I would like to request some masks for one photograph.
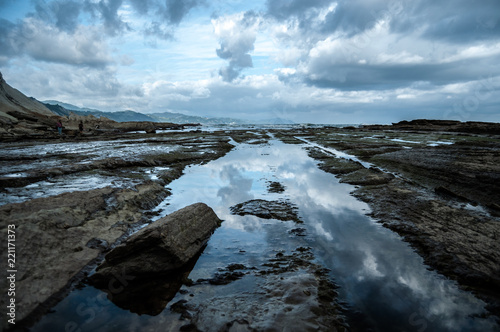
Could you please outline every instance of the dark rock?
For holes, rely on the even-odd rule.
[[[285,221],[291,220],[300,223],[303,221],[299,218],[297,211],[297,207],[287,200],[283,201],[268,201],[260,199],[255,199],[231,207],[230,209],[233,214],[242,215],[253,215],[265,219],[275,219]]]
[[[344,183],[348,183],[354,185],[378,185],[385,184],[389,183],[393,178],[394,180],[394,175],[387,173],[381,172],[380,170],[372,168],[368,169],[364,168],[341,176],[340,182]]]
[[[275,181],[269,181],[268,184],[268,192],[273,193],[281,193],[285,191],[285,187],[280,183]]]
[[[221,221],[210,207],[202,203],[196,203],[175,212],[147,226],[133,235],[122,244],[111,251],[105,256],[105,261],[91,278],[94,283],[106,285],[115,275],[120,275],[124,270],[129,275],[135,276],[172,271],[180,268],[201,251],[208,241],[211,235],[219,225]]]
[[[442,195],[451,197],[463,201],[467,201],[469,200],[465,197],[461,195],[456,193],[449,189],[443,186],[439,186],[434,189],[435,193]]]
[[[109,245],[107,241],[99,238],[92,238],[92,239],[88,241],[86,245],[88,248],[97,249],[104,251],[107,249],[108,249]]]
[[[305,236],[306,230],[305,228],[295,228],[291,230],[290,229],[289,233],[297,236]]]

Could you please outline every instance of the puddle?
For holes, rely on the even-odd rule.
[[[335,177],[318,169],[316,163],[300,145],[288,145],[274,140],[265,145],[240,144],[225,156],[212,162],[187,168],[184,175],[168,185],[172,193],[157,209],[158,218],[196,202],[203,202],[211,206],[223,222],[213,235],[188,277],[192,280],[211,278],[222,268],[235,263],[261,268],[262,264],[280,252],[290,252],[300,246],[310,246],[318,262],[331,270],[331,275],[339,289],[339,300],[346,303],[356,317],[352,322],[361,320],[375,331],[492,331],[496,326],[494,320],[479,318],[485,311],[483,302],[457,288],[456,284],[427,269],[422,260],[398,235],[376,223],[368,217],[369,206],[349,195],[354,186],[339,183]],[[187,323],[169,309],[173,303],[186,299],[191,306],[203,309],[203,315],[210,315],[200,329],[206,331],[218,331],[218,322],[231,321],[221,316],[224,312],[234,313],[250,304],[259,308],[258,313],[267,312],[261,319],[275,319],[283,307],[259,295],[262,280],[253,274],[249,274],[227,285],[217,286],[196,283],[191,287],[183,286],[160,313],[153,315],[138,315],[118,307],[106,298],[106,294],[90,286],[74,291],[33,327],[32,331],[63,330],[81,331],[110,330],[150,331],[176,330]],[[230,214],[230,206],[253,199],[275,200],[288,199],[298,206],[300,218],[305,222],[299,226],[305,229],[304,236],[294,236],[290,231],[298,226],[292,221],[264,220],[251,215],[241,216]],[[268,181],[277,181],[287,189],[282,193],[268,193]]]
[[[362,167],[369,168],[374,167],[374,165],[368,162],[363,161],[355,156],[346,153],[332,148],[328,148],[321,145],[300,137],[294,137],[297,139],[302,141],[310,146],[315,147],[334,155],[339,158],[342,158],[354,161],[359,163],[364,166]]]
[[[11,203],[19,203],[38,198],[53,196],[68,192],[93,190],[110,186],[117,188],[132,188],[136,185],[143,182],[135,178],[135,180],[117,176],[104,176],[96,174],[87,174],[89,175],[80,174],[76,175],[72,174],[61,177],[57,177],[47,181],[40,181],[21,188],[5,188],[3,192],[0,192],[0,205]]]
[[[37,171],[60,167],[65,167],[90,163],[108,158],[117,158],[127,160],[136,160],[141,158],[145,155],[150,156],[157,154],[165,154],[177,150],[180,146],[174,146],[167,140],[141,142],[146,139],[139,139],[135,141],[125,140],[81,142],[66,142],[17,146],[13,145],[4,145],[0,151],[0,177],[21,179],[29,176],[29,172],[36,175]],[[19,203],[31,199],[56,195],[67,192],[97,189],[109,186],[124,188],[130,188],[140,183],[140,179],[144,173],[153,180],[157,180],[160,173],[170,168],[166,167],[151,167],[147,169],[141,169],[136,172],[131,171],[129,175],[136,175],[137,179],[106,171],[96,170],[50,177],[43,181],[39,181],[23,187],[4,188],[0,193],[0,205],[11,203]]]
[[[437,147],[435,146],[444,145],[453,145],[454,143],[455,142],[445,141],[429,141],[427,145],[428,146]]]

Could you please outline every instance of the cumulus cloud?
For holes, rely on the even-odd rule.
[[[498,121],[500,78],[500,24],[498,0],[482,0],[479,4],[470,1],[420,0],[268,0],[263,7],[250,2],[229,2],[198,0],[32,0],[31,13],[14,21],[5,16],[0,21],[0,66],[5,77],[16,87],[34,86],[31,95],[60,100],[105,110],[133,109],[146,112],[168,110],[198,115],[238,117],[254,120],[280,117],[299,122],[389,122],[412,117],[475,119]],[[0,0],[0,5],[10,10],[15,7],[13,1]],[[206,6],[205,14],[195,8]],[[148,49],[144,42],[157,46]]]
[[[29,17],[24,19],[21,23],[17,25],[1,22],[2,30],[6,32],[2,36],[0,44],[4,46],[0,52],[7,55],[19,55],[26,54],[36,60],[74,65],[78,66],[103,67],[113,62],[108,49],[98,30],[79,26],[72,34],[59,31],[56,27],[47,25],[43,22],[33,17]]]
[[[144,25],[143,30],[144,34],[148,37],[153,37],[165,40],[173,39],[174,35],[175,29],[190,11],[195,8],[206,4],[205,0],[168,0],[164,1],[150,0],[129,0],[132,6],[140,16],[144,16],[148,15],[151,20]],[[148,44],[155,45],[155,41],[150,39]]]
[[[410,2],[405,0],[388,2],[379,0],[327,1],[304,1],[296,0],[291,2],[267,1],[267,14],[274,17],[283,29],[274,31],[276,40],[280,42],[284,50],[277,58],[282,59],[285,66],[292,66],[296,70],[293,74],[279,75],[280,79],[288,83],[301,81],[320,88],[333,88],[343,90],[384,90],[410,86],[414,83],[428,81],[437,86],[476,79],[492,70],[494,63],[500,60],[500,56],[495,50],[495,46],[479,42],[495,31],[495,25],[492,19],[479,20],[479,17],[488,18],[487,12],[499,5],[490,3],[489,9],[480,8],[481,6],[466,5],[474,18],[464,15],[463,8],[454,4],[443,4],[427,1]],[[477,35],[477,40],[473,46],[454,42],[454,38],[465,33],[458,28],[461,24],[469,25],[470,33]],[[435,40],[441,38],[440,34],[432,32],[443,22],[452,22],[446,27],[451,31],[445,32],[449,43],[439,43]],[[484,36],[477,25],[478,21],[487,22],[492,30]],[[286,50],[292,50],[295,55],[295,62],[288,60]],[[500,75],[500,70],[493,69],[494,75]],[[476,60],[478,56],[484,57],[480,61]],[[442,9],[450,7],[450,11]]]
[[[230,63],[219,70],[219,74],[225,81],[230,82],[239,76],[243,69],[253,67],[253,62],[250,53],[254,48],[254,44],[256,40],[259,19],[258,15],[252,12],[244,13],[226,17],[220,17],[211,21],[214,27],[214,32],[220,43],[220,47],[216,50],[216,54],[221,58],[228,61]]]
[[[175,24],[179,24],[181,20],[185,17],[190,10],[204,3],[204,0],[168,0],[165,2],[165,6],[161,13],[169,23]]]
[[[123,3],[123,0],[101,0],[98,2],[94,2],[89,0],[85,0],[85,9],[89,12],[95,17],[99,17],[103,23],[107,33],[111,35],[115,35],[127,30],[131,29],[130,25],[122,19],[118,12]]]
[[[498,14],[500,11],[500,2],[493,0],[483,0],[479,2],[473,2],[465,0],[459,0],[451,2],[443,0],[422,0],[420,1],[404,2],[404,10],[394,17],[391,24],[392,31],[399,33],[407,33],[418,29],[422,29],[422,37],[432,40],[443,41],[460,44],[480,40],[489,40],[493,38],[497,38],[500,33],[500,18]]]

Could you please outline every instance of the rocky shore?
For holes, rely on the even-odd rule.
[[[158,137],[151,143],[152,147],[162,147],[159,152],[153,148],[142,153],[102,159],[76,152],[51,153],[43,156],[16,156],[15,161],[5,157],[2,163],[22,167],[31,168],[32,159],[41,161],[56,166],[44,169],[36,167],[20,178],[6,176],[0,177],[2,193],[8,188],[22,187],[42,181],[54,181],[69,175],[76,176],[117,176],[130,179],[126,187],[112,185],[97,189],[67,192],[53,196],[32,199],[19,203],[0,205],[0,229],[2,236],[7,239],[8,225],[15,225],[18,236],[16,240],[17,269],[16,316],[17,326],[29,326],[61,299],[85,277],[103,258],[103,254],[121,242],[140,227],[151,222],[152,215],[148,212],[170,194],[165,185],[182,175],[184,168],[189,165],[203,163],[220,157],[233,148],[228,137],[215,134],[184,133],[180,134],[171,133],[166,140]],[[44,142],[23,141],[9,144],[10,149],[35,145],[42,148]],[[138,167],[160,168],[153,182],[147,172],[135,172]],[[127,143],[137,146],[138,151],[148,145],[139,135],[134,135],[136,139]],[[7,243],[2,241],[2,251],[7,253]],[[1,281],[1,289],[6,289],[6,278]]]
[[[485,123],[462,123],[451,121],[416,120],[387,126],[365,126],[358,128],[305,130],[293,133],[279,132],[281,139],[289,143],[313,142],[318,145],[309,148],[309,155],[319,161],[319,167],[325,171],[336,175],[340,181],[358,186],[352,194],[370,205],[372,218],[403,236],[422,256],[427,264],[447,277],[458,281],[462,288],[472,291],[487,302],[491,312],[500,316],[500,147],[499,124]],[[339,158],[335,151],[347,154]]]
[[[105,117],[96,117],[92,115],[78,115],[71,113],[67,116],[60,116],[35,99],[26,96],[8,84],[0,72],[0,141],[18,141],[26,139],[54,139],[72,137],[104,136],[127,132],[137,132],[154,133],[158,130],[184,129],[186,127],[196,127],[200,124],[181,124],[143,121],[117,122]],[[58,133],[57,124],[60,120],[62,124],[62,134]]]
[[[318,161],[321,169],[356,187],[352,194],[369,204],[373,219],[398,233],[418,251],[429,266],[449,278],[457,280],[463,289],[472,291],[488,303],[490,312],[499,316],[500,283],[499,250],[500,223],[499,194],[500,139],[494,130],[487,133],[455,132],[457,127],[438,126],[440,131],[423,129],[420,121],[417,127],[406,129],[387,127],[337,128],[308,128],[272,131],[273,135],[287,143],[303,144],[309,155]],[[100,144],[109,142],[123,151],[135,151],[119,156],[62,150],[38,155],[20,155],[3,158],[2,163],[22,170],[23,176],[0,176],[1,191],[33,185],[41,181],[56,182],[63,177],[108,176],[120,179],[121,183],[90,190],[66,192],[0,206],[0,230],[5,238],[9,224],[16,223],[18,255],[19,259],[17,305],[17,319],[20,325],[30,326],[87,277],[102,262],[107,261],[93,277],[95,285],[105,285],[113,274],[109,268],[109,263],[124,255],[111,253],[114,247],[121,248],[134,239],[130,234],[151,223],[154,213],[152,209],[169,194],[168,183],[182,175],[186,166],[218,159],[233,148],[228,140],[264,145],[271,136],[263,132],[241,130],[209,133],[190,132],[158,134],[116,134],[112,137],[65,139],[68,144]],[[206,234],[198,243],[197,249],[166,279],[160,270],[159,278],[147,277],[147,282],[130,281],[129,291],[112,297],[117,306],[141,314],[158,314],[184,285],[224,285],[248,276],[259,279],[260,293],[225,299],[224,311],[232,304],[236,310],[259,296],[277,313],[284,302],[290,310],[284,317],[301,316],[304,328],[314,327],[324,331],[333,326],[340,330],[349,329],[336,298],[335,286],[326,271],[314,261],[310,248],[299,248],[291,252],[278,254],[261,267],[229,265],[211,279],[189,280],[188,275],[197,259],[190,260],[206,242]],[[286,200],[263,200],[253,199],[234,205],[230,210],[235,214],[298,223],[302,221],[294,204]],[[184,302],[170,304],[170,310],[186,318],[179,327],[194,330],[208,325],[217,303],[198,304]],[[272,320],[262,311],[262,321],[252,317],[253,323],[248,323],[252,312],[260,312],[257,304],[240,313],[237,320],[219,323],[233,329],[247,329],[251,326],[267,326]],[[51,146],[52,139],[38,141],[24,140],[4,144],[10,149]],[[287,192],[280,182],[267,181],[267,192],[277,195]],[[288,232],[292,236],[304,236],[304,228],[295,227]],[[122,259],[126,264],[143,258]],[[125,252],[142,252],[137,248]],[[1,250],[8,250],[3,242]]]

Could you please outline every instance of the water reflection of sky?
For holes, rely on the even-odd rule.
[[[310,159],[301,147],[273,141],[269,146],[239,145],[224,157],[206,164],[187,168],[184,176],[170,183],[172,194],[158,208],[160,217],[195,202],[203,202],[212,207],[224,223],[213,235],[190,275],[190,279],[209,278],[220,268],[234,262],[260,267],[263,262],[281,251],[289,251],[304,245],[312,247],[318,261],[330,269],[332,277],[338,285],[341,298],[355,311],[361,312],[364,320],[375,326],[375,331],[490,331],[495,326],[492,320],[470,317],[484,313],[484,304],[468,293],[459,290],[454,283],[427,269],[422,260],[399,236],[376,223],[364,214],[370,210],[368,206],[351,196],[352,186],[339,183],[335,177],[318,169],[314,160]],[[287,198],[297,205],[307,231],[307,237],[292,237],[287,231],[298,226],[292,222],[265,220],[252,216],[234,216],[229,213],[229,207],[248,199],[270,199]],[[248,276],[229,285],[216,287],[198,286],[188,288],[193,295],[188,301],[202,303],[212,297],[249,292],[255,285],[254,279]],[[176,318],[167,310],[155,317],[136,316],[116,309],[116,316],[132,325],[153,326],[160,324],[175,325]],[[283,194],[267,193],[267,181],[279,181],[287,188]],[[64,316],[69,309],[60,303],[53,317],[44,318],[45,322]],[[110,303],[105,315],[114,310]],[[96,324],[87,324],[88,330],[95,328]],[[179,300],[180,295],[171,301]]]
[[[490,322],[472,318],[468,316],[482,313],[484,304],[471,295],[459,290],[454,283],[427,269],[422,260],[398,235],[376,223],[365,215],[370,210],[366,204],[351,196],[352,186],[339,183],[335,177],[318,169],[315,163],[300,146],[283,144],[276,142],[270,146],[241,146],[223,158],[204,166],[204,171],[192,168],[193,176],[188,175],[178,180],[191,189],[188,195],[172,196],[168,213],[192,202],[203,201],[212,206],[225,222],[223,228],[242,228],[241,219],[228,214],[228,206],[254,198],[272,199],[280,195],[265,193],[265,180],[278,180],[286,187],[285,196],[299,206],[300,213],[309,232],[308,242],[314,249],[318,259],[332,270],[332,275],[341,287],[341,294],[354,309],[363,312],[367,319],[384,331],[397,330],[417,330],[426,326],[429,330],[462,331],[488,329]],[[251,232],[258,221],[243,228]]]

